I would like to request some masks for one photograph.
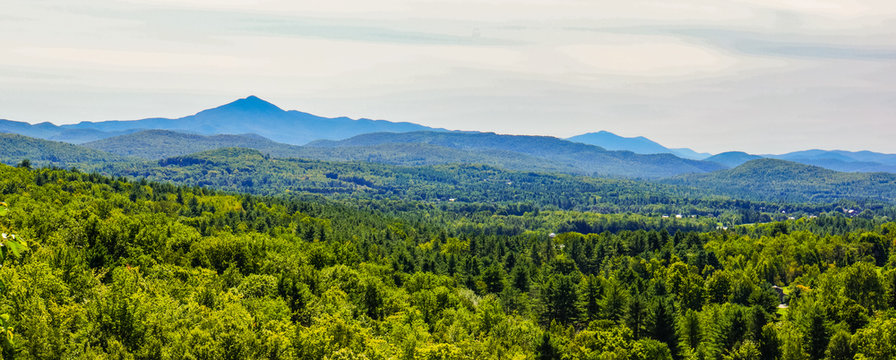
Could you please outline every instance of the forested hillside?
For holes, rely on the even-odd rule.
[[[889,359],[896,356],[896,254],[893,250],[896,224],[863,218],[824,217],[720,230],[693,231],[641,230],[585,234],[537,229],[502,236],[483,229],[500,225],[499,218],[483,218],[478,229],[418,213],[398,216],[317,199],[291,200],[231,194],[154,183],[134,182],[63,170],[27,170],[0,166],[0,192],[4,203],[0,227],[26,246],[8,254],[0,271],[0,312],[5,336],[0,339],[3,358],[116,358],[479,359],[536,358],[540,359],[837,358]],[[785,289],[781,299],[773,286]],[[625,221],[613,216],[602,221]],[[564,216],[546,212],[543,217]]]
[[[123,176],[215,188],[262,195],[320,194],[331,198],[382,199],[444,203],[451,199],[461,203],[494,208],[511,204],[522,204],[540,210],[574,210],[607,213],[632,212],[650,216],[671,215],[713,216],[725,225],[768,221],[781,218],[817,215],[845,209],[884,215],[896,200],[893,175],[841,173],[777,160],[771,160],[707,174],[688,175],[656,182],[562,174],[577,171],[570,165],[503,150],[470,150],[423,143],[391,143],[344,146],[295,146],[276,143],[257,136],[203,136],[164,131],[148,131],[145,137],[129,135],[97,142],[89,145],[123,154],[153,158],[190,149],[209,147],[218,149],[152,161],[117,155],[85,147],[9,134],[0,135],[5,150],[0,161],[15,166],[28,158],[32,167],[57,166],[99,172],[108,176]],[[263,150],[220,148],[231,142],[256,147]]]
[[[540,159],[541,161],[569,166],[577,170],[576,174],[638,178],[657,178],[689,173],[701,173],[725,168],[715,163],[683,159],[670,154],[641,155],[626,151],[608,151],[600,147],[544,136],[526,136],[502,135],[491,133],[435,132],[421,131],[404,133],[376,133],[359,135],[342,141],[318,141],[307,144],[311,146],[331,148],[388,144],[426,144],[472,151],[500,151],[519,154]]]
[[[167,130],[147,130],[85,143],[82,146],[123,156],[154,160],[228,147],[239,147],[255,149],[279,157],[297,157],[299,147],[275,142],[260,136],[251,134],[239,135],[217,135],[207,136],[196,134],[183,133]]]
[[[61,142],[40,139],[14,134],[0,133],[0,163],[14,165],[26,160],[36,166],[46,166],[50,165],[67,167],[76,165],[101,164],[116,161],[125,161],[123,157],[106,152],[87,148]]]
[[[579,172],[575,166],[547,163],[538,158],[508,151],[471,151],[435,145],[414,143],[337,147],[297,146],[275,142],[253,134],[239,135],[215,135],[209,136],[164,130],[149,130],[113,137],[83,144],[84,147],[95,149],[123,156],[130,156],[150,160],[158,160],[171,157],[184,156],[206,151],[230,147],[238,147],[256,150],[266,155],[277,158],[296,158],[333,161],[363,161],[376,163],[411,166],[442,164],[481,164],[515,170],[539,171],[565,173],[574,173]]]
[[[845,173],[787,161],[772,159],[759,159],[751,161],[732,169],[705,174],[691,174],[664,180],[665,183],[696,187],[717,193],[724,193],[739,198],[779,202],[828,202],[843,199],[873,199],[890,202],[896,201],[896,174],[884,173]]]
[[[621,179],[605,179],[581,176],[509,171],[482,165],[395,166],[357,162],[329,162],[295,159],[276,159],[251,149],[226,148],[185,156],[165,159],[155,163],[130,163],[106,165],[98,168],[102,173],[220,189],[264,195],[290,196],[311,193],[335,199],[363,199],[419,202],[432,206],[469,209],[470,213],[478,209],[497,209],[509,206],[523,207],[521,212],[543,210],[570,210],[615,213],[633,212],[658,218],[662,215],[709,216],[725,225],[768,221],[780,217],[819,215],[849,206],[881,212],[892,207],[886,203],[769,203],[758,201],[744,201],[729,197],[717,195],[693,188]]]

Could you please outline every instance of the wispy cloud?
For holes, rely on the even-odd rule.
[[[64,122],[183,115],[253,93],[283,106],[331,116],[343,115],[419,122],[439,127],[564,136],[604,129],[628,135],[645,135],[670,146],[689,146],[706,151],[725,151],[733,147],[758,153],[824,146],[895,151],[893,118],[896,114],[896,53],[896,2],[885,0],[737,0],[632,1],[554,0],[424,0],[341,1],[163,0],[43,0],[5,4],[0,27],[0,116],[19,120]]]

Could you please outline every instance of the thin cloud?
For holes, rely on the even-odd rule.
[[[253,93],[284,107],[329,116],[363,117],[416,122],[436,127],[564,136],[605,129],[629,136],[644,135],[669,146],[717,152],[738,148],[760,153],[823,146],[896,152],[892,120],[896,114],[896,42],[896,2],[880,0],[758,0],[724,1],[710,0],[658,1],[524,0],[330,1],[326,2],[166,0],[136,1],[43,0],[6,4],[0,27],[0,117],[26,121],[66,123],[84,120],[131,119],[155,116],[181,116]]]

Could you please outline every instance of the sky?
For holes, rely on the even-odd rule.
[[[407,121],[440,128],[565,137],[603,130],[626,136],[645,136],[668,147],[688,147],[702,152],[745,151],[753,153],[779,153],[813,148],[896,152],[896,44],[896,2],[889,0],[687,0],[665,1],[546,0],[304,1],[222,0],[15,0],[3,3],[0,25],[0,118],[35,123],[47,121],[55,123],[185,116],[253,94],[282,107],[320,115]]]

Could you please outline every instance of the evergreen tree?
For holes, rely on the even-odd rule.
[[[676,336],[675,315],[669,302],[661,299],[656,299],[651,305],[648,314],[648,327],[647,332],[650,337],[666,344],[673,353],[677,352]]]
[[[502,292],[504,288],[504,270],[497,265],[493,265],[484,270],[482,276],[482,280],[485,285],[486,292],[490,293],[497,294]]]
[[[542,335],[536,348],[536,359],[541,360],[560,360],[561,358],[560,352],[554,344],[549,333],[545,331]]]
[[[579,303],[577,293],[577,284],[573,279],[573,275],[569,275],[551,274],[542,291],[542,323],[547,324],[556,321],[565,325],[572,325],[579,317],[581,312],[579,308]]]
[[[617,322],[621,320],[625,313],[625,306],[627,302],[628,294],[626,289],[622,283],[615,277],[611,277],[606,283],[600,305],[603,314],[603,318]]]
[[[806,328],[805,332],[807,353],[812,360],[822,359],[828,346],[829,340],[829,334],[826,323],[826,320],[822,310],[816,305],[811,305],[804,316],[806,317]]]
[[[525,265],[520,264],[513,269],[512,274],[513,287],[520,291],[525,293],[529,292],[530,286],[530,281],[529,274],[528,270],[523,266]],[[449,258],[453,261],[454,257]]]
[[[760,335],[757,341],[761,360],[777,360],[781,355],[781,339],[779,338],[777,330],[774,324],[767,324],[762,327]]]
[[[581,289],[582,299],[583,316],[586,323],[600,318],[601,314],[601,309],[600,304],[602,296],[602,291],[601,280],[598,276],[590,275],[583,278]]]
[[[630,297],[626,305],[625,320],[625,325],[632,331],[633,337],[636,341],[644,335],[644,331],[646,327],[647,317],[647,305],[642,296],[636,295]]]
[[[679,340],[683,349],[687,349],[696,350],[703,340],[701,325],[696,311],[691,310],[687,310],[684,315],[679,318],[678,327]]]
[[[851,336],[848,332],[841,330],[836,333],[831,339],[825,352],[825,360],[852,360],[856,354],[851,342]]]

